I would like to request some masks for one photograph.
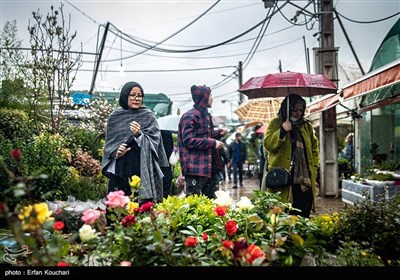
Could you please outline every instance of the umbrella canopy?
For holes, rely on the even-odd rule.
[[[234,111],[238,116],[240,120],[244,120],[257,122],[261,122],[267,124],[272,118],[276,117],[280,108],[283,98],[259,98],[255,99],[250,99],[244,103]]]
[[[337,92],[337,86],[330,80],[321,74],[311,74],[296,72],[284,72],[280,73],[268,74],[264,76],[254,77],[250,79],[240,87],[239,92],[245,94],[250,99],[264,97],[285,97],[291,93],[297,94],[304,97],[308,96],[323,95]]]
[[[160,130],[167,130],[171,131],[176,132],[178,131],[178,127],[181,116],[182,115],[166,115],[168,116],[164,116],[157,119],[159,126]]]

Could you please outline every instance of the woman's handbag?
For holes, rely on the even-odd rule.
[[[268,172],[266,176],[266,187],[270,189],[277,190],[282,189],[290,185],[290,173],[288,169],[278,167],[274,168],[271,168]]]
[[[285,168],[279,167],[274,167],[269,169],[266,176],[266,187],[270,189],[277,190],[279,190],[289,186],[291,183],[291,172],[293,165],[294,158],[294,154],[293,152],[292,156],[289,170]]]

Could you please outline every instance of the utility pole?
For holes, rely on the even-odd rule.
[[[338,166],[337,158],[338,154],[337,137],[337,130],[336,107],[320,112],[319,140],[320,142],[320,194],[322,197],[335,195],[337,197],[339,193]],[[334,47],[333,0],[318,0],[318,8],[320,20],[320,41],[319,48],[314,48],[315,62],[315,70],[329,78],[337,85],[338,81],[337,53],[339,49]]]
[[[241,87],[243,83],[242,72],[243,71],[242,68],[242,61],[239,61],[238,70],[238,76],[239,88]],[[243,102],[243,95],[240,91],[239,94],[239,107]]]
[[[93,93],[94,88],[97,75],[101,59],[104,48],[105,43],[107,35],[109,28],[110,22],[107,22],[102,40],[100,47],[100,52],[96,52],[99,53],[98,57],[96,57],[96,63],[95,68],[92,79],[91,86],[89,92],[90,95],[94,94]]]

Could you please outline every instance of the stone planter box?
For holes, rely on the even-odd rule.
[[[376,202],[385,199],[389,199],[396,195],[400,192],[400,185],[387,185],[375,186],[359,183],[361,182],[355,182],[351,180],[342,180],[342,201],[348,204],[352,205],[356,202],[358,202],[369,197],[371,200]]]

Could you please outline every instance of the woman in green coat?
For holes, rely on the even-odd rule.
[[[263,144],[268,153],[268,171],[275,167],[282,167],[289,170],[293,157],[293,164],[291,170],[291,185],[284,189],[280,190],[282,201],[292,203],[293,207],[301,211],[292,211],[291,214],[295,214],[309,218],[311,211],[315,212],[316,179],[319,162],[319,146],[318,141],[311,123],[304,118],[306,103],[302,97],[296,94],[289,94],[283,101],[277,117],[272,120],[269,124],[263,139]],[[267,189],[267,191],[272,192],[276,190]],[[289,99],[289,109],[287,106]]]

